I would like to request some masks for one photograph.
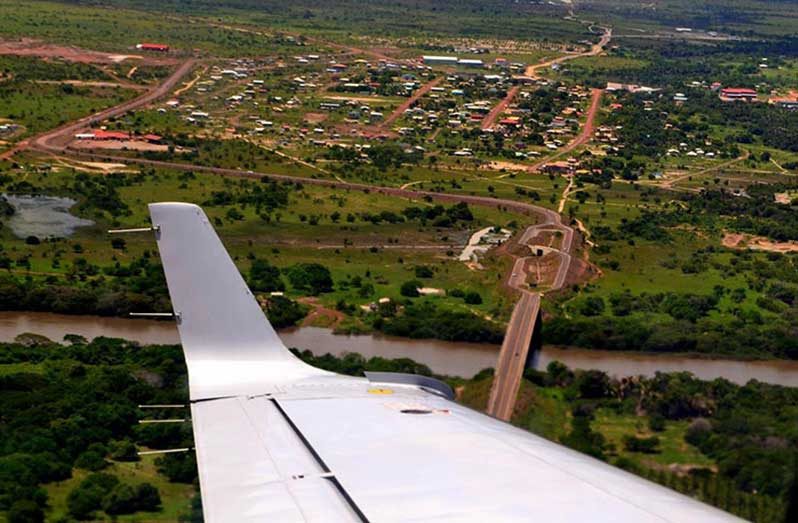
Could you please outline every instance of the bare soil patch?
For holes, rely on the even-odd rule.
[[[168,152],[168,146],[161,144],[155,144],[143,141],[134,140],[118,141],[102,141],[79,140],[71,142],[69,147],[75,149],[87,150],[92,149],[115,150],[127,150],[157,152]]]
[[[779,242],[760,236],[756,236],[738,233],[725,233],[722,241],[722,245],[727,248],[759,250],[763,251],[785,253],[798,252],[798,241]]]
[[[114,64],[129,60],[137,60],[141,63],[156,64],[172,64],[177,63],[177,59],[166,57],[154,57],[131,54],[117,54],[88,50],[72,46],[64,46],[47,43],[28,38],[23,38],[19,40],[0,40],[0,55],[31,56],[43,58],[58,58],[73,62],[88,63]]]
[[[303,118],[307,122],[312,124],[321,123],[327,119],[328,115],[323,113],[314,113],[306,113]]]

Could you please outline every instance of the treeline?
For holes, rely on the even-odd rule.
[[[739,318],[731,320],[718,320],[705,316],[693,322],[686,320],[664,320],[642,315],[620,317],[612,316],[600,316],[571,318],[555,317],[543,323],[543,337],[546,343],[610,350],[668,353],[693,353],[742,357],[798,359],[798,336],[794,314],[783,318],[756,322]],[[696,315],[688,310],[687,315]]]
[[[71,273],[72,283],[64,284],[52,276],[41,280],[29,278],[18,278],[10,274],[0,274],[0,311],[30,311],[80,315],[125,316],[132,312],[171,311],[171,305],[161,264],[145,256],[125,265],[117,263],[112,267],[101,270],[85,261],[81,263],[78,259]],[[307,309],[296,302],[285,297],[275,296],[268,301],[265,313],[276,329],[294,325],[307,314]],[[0,252],[0,267],[7,267],[10,260]],[[99,274],[104,274],[114,278],[93,278]],[[316,280],[308,280],[309,284],[322,285]],[[87,279],[87,283],[80,283],[80,279]],[[258,285],[254,290],[262,290]]]
[[[596,226],[595,231],[596,236],[607,241],[616,241],[629,237],[661,242],[666,242],[671,239],[667,228],[683,224],[716,228],[720,226],[732,230],[766,237],[779,241],[798,240],[798,216],[795,205],[776,203],[775,193],[798,191],[798,185],[776,184],[754,184],[745,189],[745,193],[734,192],[723,188],[706,188],[698,194],[684,194],[677,196],[679,205],[664,211],[655,212],[643,211],[634,218],[622,218],[616,231],[605,225]]]

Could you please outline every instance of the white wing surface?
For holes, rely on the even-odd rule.
[[[199,206],[179,203],[163,203],[149,205],[188,366],[194,433],[205,519],[209,522],[586,522],[646,522],[703,523],[741,521],[735,517],[613,467],[450,401],[445,390],[421,381],[378,374],[369,379],[340,376],[308,366],[288,352],[270,325]]]

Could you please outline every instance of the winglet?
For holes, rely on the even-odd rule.
[[[305,364],[288,351],[267,319],[201,208],[188,203],[156,203],[148,205],[174,311],[178,319],[178,329],[188,365],[192,399],[267,392],[268,386],[287,379],[327,373]]]

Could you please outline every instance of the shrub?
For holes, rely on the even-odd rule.
[[[626,435],[623,437],[624,447],[627,451],[651,454],[660,452],[658,448],[660,441],[657,436],[645,437],[639,437],[630,435]]]
[[[419,295],[418,289],[423,285],[417,280],[411,280],[402,284],[400,290],[400,295],[407,297],[418,297]]]
[[[465,303],[470,304],[477,305],[482,303],[483,301],[479,293],[474,291],[470,291],[465,294],[464,299]]]
[[[657,432],[661,432],[665,430],[666,426],[666,419],[660,414],[656,413],[649,416],[648,422],[649,428],[653,431]]]
[[[7,516],[8,523],[40,523],[44,521],[44,512],[34,501],[26,499],[14,501],[9,510]]]

